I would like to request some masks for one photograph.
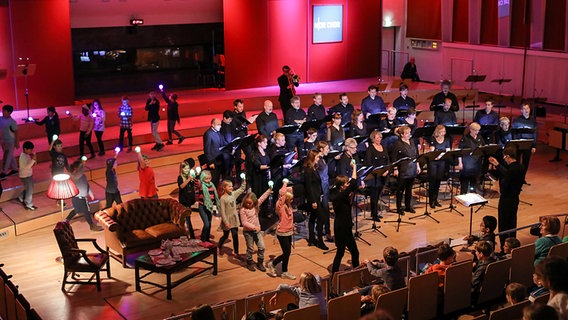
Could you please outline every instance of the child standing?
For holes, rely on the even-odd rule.
[[[188,208],[188,210],[191,214],[191,208],[195,202],[195,186],[194,182],[195,176],[195,172],[191,169],[195,163],[193,159],[190,158],[180,163],[180,171],[177,180],[179,191],[178,198],[180,203]],[[186,226],[191,239],[195,239],[195,235],[193,227],[191,221],[191,217],[189,213],[185,218]]]
[[[278,215],[280,220],[276,232],[277,238],[282,250],[282,254],[267,264],[268,268],[268,275],[272,277],[276,277],[275,265],[281,262],[282,264],[282,272],[281,277],[286,279],[295,280],[296,278],[294,275],[288,272],[288,263],[291,252],[293,229],[293,214],[291,206],[291,203],[293,199],[293,195],[287,186],[288,181],[284,178],[282,187],[279,191],[279,197],[276,206],[276,212]]]
[[[57,135],[53,135],[53,139],[50,145],[49,150],[50,157],[52,162],[51,167],[51,172],[53,177],[57,174],[65,173],[65,170],[70,173],[70,169],[67,157],[62,151],[63,150],[62,141],[57,138]]]
[[[47,115],[40,121],[35,121],[36,125],[44,125],[45,123],[46,128],[45,128],[47,136],[48,144],[51,144],[53,135],[60,135],[60,122],[59,117],[54,106],[47,106]]]
[[[79,131],[79,141],[80,157],[84,156],[84,145],[86,144],[90,151],[91,155],[90,159],[96,158],[95,157],[94,149],[91,142],[91,138],[92,132],[94,125],[94,120],[90,112],[90,105],[83,105],[81,111],[81,115],[77,116],[69,115],[73,120],[80,120]]]
[[[121,195],[118,188],[118,184],[116,172],[117,162],[117,158],[120,151],[119,149],[115,149],[115,156],[106,160],[106,170],[105,174],[106,178],[105,199],[106,199],[105,208],[109,208],[116,202],[117,205],[122,203]]]
[[[93,221],[88,202],[87,195],[92,200],[94,200],[94,195],[89,185],[87,178],[84,173],[84,160],[79,159],[71,164],[71,177],[80,192],[76,196],[72,198],[73,209],[66,218],[68,222],[78,213],[82,213],[90,227],[90,231],[103,231],[102,227],[98,225]]]
[[[243,227],[243,234],[245,238],[247,250],[246,251],[246,257],[247,267],[249,271],[255,271],[254,262],[252,256],[255,243],[258,249],[258,259],[255,267],[264,273],[267,269],[263,266],[265,245],[264,246],[263,236],[261,232],[260,224],[258,216],[260,206],[268,197],[271,193],[273,189],[269,188],[261,197],[257,199],[256,195],[252,191],[246,194],[243,200],[240,212],[241,223]]]
[[[237,190],[233,191],[233,183],[229,180],[224,180],[221,185],[222,195],[220,199],[220,205],[219,210],[222,218],[221,227],[223,231],[223,235],[220,239],[218,244],[219,252],[221,252],[224,243],[227,239],[230,231],[233,241],[233,247],[234,251],[233,254],[238,257],[239,253],[238,230],[239,224],[239,220],[236,205],[236,201],[246,188],[246,183],[243,178],[243,182]]]
[[[133,112],[132,108],[129,104],[129,99],[127,96],[123,96],[121,101],[123,102],[119,108],[118,113],[120,120],[119,146],[122,150],[124,147],[124,134],[126,131],[128,138],[128,152],[132,151],[132,128],[133,124],[132,121]]]
[[[143,156],[139,150],[138,146],[136,150],[138,157],[138,164],[139,182],[140,180],[139,188],[139,192],[140,198],[145,199],[158,199],[158,189],[155,183],[155,175],[153,169],[150,165],[150,161],[148,157],[144,155]]]
[[[199,201],[199,205],[198,208],[200,216],[203,222],[203,227],[200,239],[205,242],[210,241],[210,235],[212,216],[215,207],[219,208],[219,200],[215,184],[212,181],[211,171],[205,170],[200,173],[200,179],[196,181],[196,187],[195,187]]]
[[[92,115],[94,119],[94,127],[93,127],[97,141],[99,149],[98,155],[101,156],[105,154],[105,150],[103,141],[102,137],[105,129],[106,114],[99,100],[100,99],[94,99],[92,103],[93,111]]]
[[[33,167],[37,161],[36,153],[34,151],[34,144],[30,141],[25,141],[23,145],[23,151],[19,158],[19,168],[20,166],[19,176],[24,186],[24,191],[19,195],[18,199],[22,204],[26,210],[30,210],[32,211],[37,209],[37,207],[33,205],[32,199],[33,195],[33,181],[32,177],[33,171]]]

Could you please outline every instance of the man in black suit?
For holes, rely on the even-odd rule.
[[[513,120],[511,127],[512,129],[512,139],[532,139],[533,141],[532,146],[530,150],[520,150],[518,156],[519,159],[526,169],[528,170],[529,164],[530,159],[532,154],[536,152],[537,136],[537,123],[535,119],[531,114],[531,106],[527,103],[523,103],[521,107],[521,115]],[[515,133],[516,129],[523,129],[532,130],[532,132],[526,132],[520,133],[516,132]]]
[[[339,113],[343,116],[342,117],[341,125],[345,128],[346,124],[348,127],[348,125],[351,121],[352,115],[354,111],[354,109],[353,105],[349,103],[349,101],[348,97],[346,93],[343,93],[339,94],[339,101],[341,102],[329,109],[328,113],[329,115],[333,115],[335,113]]]
[[[500,197],[498,207],[498,228],[499,232],[516,228],[517,226],[517,214],[519,202],[519,196],[522,189],[526,169],[524,165],[518,162],[516,153],[513,148],[506,148],[503,152],[503,156],[506,166],[502,165],[493,157],[489,157],[489,162],[495,166],[499,175]],[[499,235],[502,253],[506,237],[516,237],[516,232]]]
[[[227,144],[220,131],[221,129],[221,120],[217,118],[213,118],[211,122],[211,127],[204,133],[203,142],[204,152],[208,168],[211,171],[213,183],[218,184],[220,175],[222,175],[223,179],[230,179],[231,159],[230,153],[222,151],[219,149]]]
[[[285,64],[282,68],[283,74],[277,78],[280,89],[279,100],[281,109],[284,116],[290,108],[292,108],[290,101],[291,98],[295,95],[295,91],[294,87],[298,87],[299,83],[297,82],[293,82],[292,79],[291,68]]]
[[[443,80],[441,83],[441,91],[434,96],[430,106],[430,111],[436,111],[442,109],[442,107],[446,98],[451,99],[451,110],[455,112],[459,110],[459,106],[458,101],[456,95],[451,92],[450,93],[451,83],[449,80]]]
[[[273,103],[269,100],[264,101],[264,111],[256,118],[258,133],[263,135],[267,137],[269,141],[271,140],[274,132],[280,127],[278,121],[276,114],[272,112],[273,110]]]

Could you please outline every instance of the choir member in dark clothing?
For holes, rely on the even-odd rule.
[[[320,159],[321,155],[319,151],[315,150],[311,150],[308,155],[304,163],[304,186],[307,204],[310,209],[310,213],[308,226],[309,238],[308,243],[310,246],[314,245],[323,250],[328,250],[328,249],[323,240],[323,228],[325,217],[324,210],[322,204],[322,196],[323,194],[321,178],[316,168],[316,165]],[[316,229],[317,237],[317,240],[314,231],[314,225]]]
[[[507,230],[517,228],[517,214],[519,202],[519,197],[525,178],[526,169],[523,164],[518,162],[515,150],[512,148],[506,148],[503,152],[503,157],[506,165],[500,164],[494,157],[489,158],[490,163],[494,165],[499,173],[500,197],[498,207],[498,227],[500,232]],[[516,237],[516,232],[500,235],[501,252],[507,237]]]
[[[341,121],[342,119],[341,114],[337,113],[333,115],[332,121],[332,125],[327,128],[326,140],[329,144],[333,150],[340,150],[342,145],[345,140],[345,133],[341,125]]]
[[[447,98],[446,98],[443,105],[442,109],[436,111],[435,113],[434,120],[434,124],[437,125],[452,126],[457,125],[457,119],[455,113],[451,108],[451,103],[452,103],[451,99]]]
[[[317,141],[316,146],[316,150],[320,152],[320,158],[316,165],[316,168],[320,176],[321,181],[322,185],[322,202],[323,212],[325,216],[324,219],[324,230],[326,234],[326,241],[332,241],[330,226],[330,222],[329,215],[330,217],[329,202],[330,201],[329,194],[330,190],[329,177],[329,167],[326,161],[325,157],[327,157],[330,150],[329,144],[324,141]]]
[[[280,90],[279,99],[281,109],[284,116],[291,107],[290,99],[295,95],[295,87],[299,87],[299,81],[294,81],[290,66],[284,65],[282,69],[283,74],[277,79]]]
[[[531,109],[529,103],[524,103],[521,107],[521,116],[514,119],[511,126],[513,134],[513,139],[533,139],[533,143],[530,150],[518,150],[518,159],[524,166],[528,170],[531,155],[536,152],[537,134],[537,123],[535,119],[531,114]],[[534,132],[526,133],[515,133],[515,129],[529,129],[534,130]]]
[[[399,140],[394,131],[396,127],[400,126],[400,121],[396,117],[397,110],[392,106],[387,109],[387,117],[379,123],[379,129],[384,135],[383,144],[386,146],[387,150],[390,150],[395,141]]]
[[[411,135],[413,136],[415,131],[418,126],[418,120],[416,119],[417,113],[414,107],[407,109],[407,114],[405,118],[401,121],[401,124],[404,125],[408,126],[411,130]],[[420,149],[420,138],[418,137],[412,137],[413,140],[418,149]]]
[[[234,117],[231,123],[235,137],[245,138],[248,134],[248,125],[255,121],[258,115],[254,115],[247,119],[246,113],[244,109],[244,103],[242,99],[237,99],[233,102],[234,108],[233,115]],[[233,159],[236,170],[236,178],[240,185],[240,175],[243,170],[242,168],[244,161],[242,158],[242,150],[246,155],[252,151],[252,144],[246,143],[245,145],[241,144],[235,151]]]
[[[301,126],[306,120],[307,116],[305,112],[300,106],[300,99],[298,96],[294,96],[291,100],[292,107],[285,115],[285,125],[292,125]],[[288,150],[301,152],[304,137],[302,131],[298,131],[286,135],[286,146]]]
[[[348,97],[346,93],[340,93],[339,96],[340,103],[336,105],[329,109],[328,114],[331,115],[335,113],[339,113],[342,115],[342,119],[341,124],[343,127],[348,126],[351,121],[353,112],[354,112],[354,108],[352,104],[349,103]]]
[[[416,147],[411,139],[410,128],[406,127],[398,127],[395,133],[400,137],[394,144],[390,156],[392,162],[394,162],[404,158],[410,158],[409,160],[405,160],[398,163],[398,167],[394,169],[394,176],[396,176],[398,180],[398,186],[396,194],[397,208],[398,214],[403,215],[404,211],[412,213],[416,213],[411,203],[412,197],[412,186],[415,178],[420,172],[420,167],[417,162],[411,161],[418,156]],[[402,199],[404,194],[405,206],[403,211],[402,204]]]
[[[430,106],[431,111],[441,110],[446,98],[449,98],[451,101],[451,110],[455,112],[459,110],[459,106],[457,98],[454,94],[450,92],[451,83],[447,80],[441,81],[441,89],[442,91],[438,93],[434,96]]]
[[[495,139],[496,143],[503,147],[507,144],[506,143],[512,140],[512,135],[510,125],[510,120],[506,117],[501,117],[499,120],[499,124],[500,128],[498,130],[495,135]]]
[[[246,158],[247,175],[247,185],[251,186],[251,191],[255,194],[262,195],[268,188],[270,156],[266,150],[268,143],[267,137],[263,135],[258,135],[255,139],[256,146]]]
[[[345,141],[345,150],[337,162],[335,173],[334,177],[340,175],[351,176],[351,171],[352,169],[351,162],[355,161],[357,164],[361,163],[360,159],[357,153],[357,141],[352,138],[347,138]]]
[[[301,159],[305,158],[310,150],[316,149],[316,143],[318,142],[317,135],[317,130],[313,128],[309,128],[306,132],[306,137],[304,141],[302,152],[299,153],[299,158],[297,159]]]
[[[393,101],[393,105],[396,109],[398,111],[403,110],[407,110],[410,108],[415,108],[416,105],[415,100],[408,96],[408,86],[407,86],[403,84],[399,87],[400,96]]]
[[[263,135],[269,139],[271,139],[273,134],[280,126],[276,115],[273,111],[273,103],[269,100],[265,100],[263,108],[264,108],[264,112],[260,113],[256,119],[257,126],[259,134]]]
[[[361,104],[361,108],[366,120],[370,115],[377,114],[382,112],[386,112],[386,107],[382,98],[377,96],[378,88],[372,85],[368,87],[368,91],[369,95],[362,100]]]
[[[373,131],[370,136],[371,143],[366,151],[365,162],[365,166],[371,166],[378,167],[390,164],[389,155],[386,148],[381,144],[382,140],[382,134],[378,131]],[[380,221],[381,216],[378,211],[379,207],[380,196],[386,180],[386,176],[388,175],[388,171],[387,171],[381,176],[369,175],[365,181],[365,185],[370,191],[370,200],[371,216],[374,221]]]
[[[320,120],[324,119],[326,115],[325,107],[322,104],[322,95],[319,93],[315,93],[313,97],[313,104],[308,108],[307,117],[307,121]],[[323,122],[318,129],[318,140],[323,140],[325,136],[327,123]]]
[[[203,148],[208,168],[211,172],[213,184],[217,184],[219,180],[220,175],[225,179],[231,179],[230,175],[231,163],[231,156],[229,152],[223,151],[219,149],[227,144],[220,131],[221,129],[221,120],[214,118],[211,123],[211,127],[206,131],[203,137]]]
[[[485,100],[485,110],[478,110],[474,118],[474,122],[479,123],[482,127],[480,134],[483,138],[485,143],[488,144],[493,143],[494,133],[492,130],[484,129],[483,126],[490,125],[499,125],[499,117],[497,113],[492,110],[494,102],[491,98]]]
[[[348,137],[368,136],[370,132],[366,122],[364,121],[364,117],[362,111],[356,108],[352,115],[352,120],[349,132]],[[357,146],[357,152],[360,154],[364,154],[367,148],[365,144],[363,142]]]
[[[472,122],[468,128],[469,132],[465,133],[459,144],[459,149],[465,149],[470,148],[472,149],[471,153],[462,157],[458,158],[460,171],[460,189],[462,195],[470,192],[475,192],[479,178],[482,172],[482,163],[483,157],[481,156],[472,155],[476,148],[484,145],[483,140],[479,134],[480,126],[477,122]]]
[[[44,125],[45,123],[48,145],[51,145],[53,135],[57,135],[59,136],[61,132],[60,127],[60,122],[59,117],[54,106],[48,106],[47,109],[47,116],[40,121],[34,122],[38,125]]]
[[[420,81],[419,75],[418,75],[414,57],[410,57],[409,62],[406,63],[401,74],[401,79],[411,79],[414,81]]]
[[[269,148],[269,152],[271,166],[270,171],[271,175],[270,176],[272,181],[274,181],[274,189],[279,191],[282,186],[282,179],[288,177],[291,166],[291,164],[284,164],[284,156],[289,152],[286,146],[285,134],[278,132],[274,135],[274,142]],[[274,160],[278,157],[281,160]]]
[[[335,243],[337,248],[332,267],[332,274],[338,271],[342,259],[346,248],[348,249],[351,255],[352,267],[355,268],[359,266],[359,253],[352,230],[353,225],[351,213],[351,194],[358,188],[358,183],[356,173],[356,165],[351,163],[352,173],[349,177],[344,175],[338,176],[335,182],[335,186],[332,192],[331,197],[335,213],[334,231],[335,237]]]
[[[430,208],[440,207],[441,205],[438,201],[438,196],[440,185],[448,167],[448,164],[446,160],[433,160],[428,163],[429,190],[428,192]],[[442,125],[437,125],[431,138],[430,143],[430,151],[434,151],[441,150],[445,152],[451,149],[450,139],[446,135],[446,128]]]

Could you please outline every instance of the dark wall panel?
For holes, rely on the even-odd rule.
[[[543,46],[544,50],[565,51],[566,22],[566,0],[546,0],[545,24]]]
[[[454,42],[462,42],[469,43],[469,0],[455,0],[453,9],[452,38]]]
[[[493,0],[483,0],[481,9],[482,13],[481,13],[480,40],[481,44],[494,45],[498,45],[498,9],[497,2]]]
[[[409,38],[417,38],[426,39],[441,40],[441,0],[407,0],[407,17],[406,21],[407,25],[407,32],[406,36]]]

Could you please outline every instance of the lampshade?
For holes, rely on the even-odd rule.
[[[70,178],[69,174],[56,174],[51,182],[47,192],[47,196],[52,199],[58,200],[62,200],[71,198],[75,196],[79,193],[78,188]]]

